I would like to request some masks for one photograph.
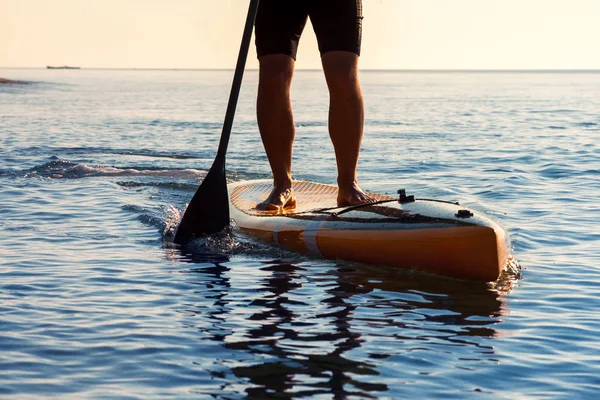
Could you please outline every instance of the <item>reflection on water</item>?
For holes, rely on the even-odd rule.
[[[494,326],[507,311],[501,293],[485,284],[459,281],[423,274],[357,265],[326,262],[240,261],[222,256],[216,261],[208,246],[177,255],[194,266],[181,271],[190,276],[198,286],[196,304],[181,304],[182,311],[194,317],[185,323],[198,327],[201,339],[212,341],[228,351],[229,359],[215,360],[211,374],[224,379],[220,394],[244,394],[253,398],[274,398],[326,395],[341,399],[353,396],[397,396],[402,394],[402,383],[412,382],[417,375],[424,376],[449,367],[468,369],[476,364],[497,362],[494,352],[493,340],[497,335]],[[175,249],[168,249],[171,258],[179,252]]]

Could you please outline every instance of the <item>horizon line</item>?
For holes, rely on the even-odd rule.
[[[504,69],[488,68],[442,68],[438,69],[426,68],[410,68],[388,69],[387,68],[379,69],[368,68],[358,70],[362,72],[600,72],[600,68],[508,68]],[[173,68],[161,67],[157,68],[149,67],[92,67],[72,66],[78,69],[66,69],[75,71],[86,70],[125,70],[156,71],[232,71],[236,68]],[[0,66],[0,69],[41,69],[46,70],[48,66],[30,67]],[[306,71],[313,72],[322,71],[322,68],[297,68],[296,71]],[[247,68],[246,71],[258,71],[258,68]]]

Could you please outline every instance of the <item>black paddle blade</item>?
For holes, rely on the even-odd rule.
[[[229,203],[225,172],[225,159],[217,157],[207,175],[196,192],[188,206],[180,223],[175,236],[174,242],[181,245],[187,244],[192,238],[207,234],[218,233],[230,224]]]

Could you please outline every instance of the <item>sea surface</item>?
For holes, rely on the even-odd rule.
[[[0,85],[0,397],[10,399],[58,398],[63,399],[292,399],[597,399],[600,392],[600,72],[361,72],[366,105],[366,126],[359,171],[362,188],[392,196],[400,187],[419,197],[458,201],[491,217],[507,229],[519,267],[492,284],[459,281],[413,271],[318,259],[277,249],[248,238],[235,230],[199,240],[184,251],[167,240],[215,156],[233,71],[161,70],[83,70],[0,69],[0,76],[21,82]],[[321,71],[297,71],[292,92],[297,127],[294,178],[335,184],[335,162],[327,131],[328,94]],[[271,177],[257,129],[255,113],[257,71],[246,71],[228,154],[228,180],[237,181]]]

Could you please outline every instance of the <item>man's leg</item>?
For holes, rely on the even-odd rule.
[[[274,189],[265,201],[257,206],[258,209],[275,210],[285,207],[291,207],[295,205],[295,200],[292,190],[291,166],[292,162],[292,149],[295,133],[295,129],[290,98],[290,90],[294,67],[294,58],[284,54],[270,54],[259,58],[260,67],[257,106],[257,116],[259,128],[264,147],[272,170],[274,182]]]
[[[330,51],[322,54],[322,62],[330,95],[329,124],[329,132],[334,147],[338,171],[338,206],[362,204],[373,200],[359,188],[356,173],[363,132],[364,120],[364,105],[358,77],[358,55],[354,53],[345,51]]]

